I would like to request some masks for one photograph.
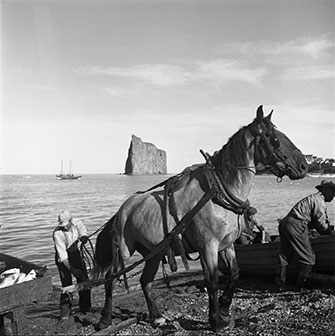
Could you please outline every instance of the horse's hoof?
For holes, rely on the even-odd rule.
[[[215,332],[217,332],[225,328],[230,325],[231,319],[229,316],[220,316],[220,318],[218,320],[214,321],[210,321],[210,325],[212,330]]]
[[[154,319],[152,323],[154,327],[160,327],[165,325],[166,324],[166,320],[165,318],[161,316],[162,317],[156,318]]]
[[[113,323],[112,322],[111,320],[107,320],[102,318],[95,327],[96,330],[98,331],[106,328]]]

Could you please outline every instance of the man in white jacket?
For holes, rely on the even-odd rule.
[[[88,239],[86,228],[81,220],[72,217],[69,211],[65,210],[58,215],[58,224],[53,232],[53,237],[55,249],[55,260],[59,273],[61,282],[63,287],[72,285],[72,275],[74,275],[78,283],[88,280],[88,276],[84,261],[82,259],[78,246],[78,242],[80,241],[85,244]],[[60,301],[61,319],[68,319],[71,313],[72,297],[70,294],[61,294]],[[85,313],[90,311],[91,307],[91,297],[90,290],[83,290],[79,292],[79,306],[80,312]]]

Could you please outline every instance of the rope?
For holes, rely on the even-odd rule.
[[[80,247],[80,251],[81,257],[85,265],[87,270],[92,271],[93,269],[96,265],[95,261],[95,257],[93,245],[90,239],[88,238],[87,244],[81,243]],[[88,243],[89,247],[88,249],[87,245]]]
[[[108,221],[101,226],[95,231],[91,234],[86,237],[90,238],[99,232],[103,230],[106,225],[110,222],[110,220]]]

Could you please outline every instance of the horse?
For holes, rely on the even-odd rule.
[[[133,194],[124,202],[116,213],[105,225],[97,238],[95,249],[96,268],[95,274],[105,275],[105,303],[97,329],[103,329],[112,322],[112,303],[113,281],[108,281],[109,276],[120,269],[126,260],[137,251],[144,257],[149,255],[151,250],[166,237],[163,227],[165,210],[165,224],[169,232],[176,227],[176,223],[189,214],[205,195],[209,195],[198,211],[190,216],[189,224],[180,234],[185,244],[186,251],[195,251],[199,253],[209,300],[209,323],[212,330],[220,330],[229,323],[229,311],[239,273],[233,242],[239,237],[243,227],[235,217],[247,213],[250,208],[247,198],[250,192],[253,178],[257,170],[266,169],[279,179],[286,175],[292,180],[303,178],[307,172],[307,164],[303,154],[284,133],[278,130],[271,120],[272,112],[265,116],[262,105],[258,107],[255,119],[249,124],[239,129],[222,148],[211,156],[207,154],[208,162],[188,167],[172,180],[173,187],[169,189],[169,198],[167,208],[164,208],[164,190],[156,190],[152,188],[145,192]],[[152,295],[152,284],[162,259],[167,253],[166,249],[145,261],[140,281],[149,313],[149,317],[154,325],[162,325],[166,322]],[[229,280],[224,283],[219,279],[223,272]],[[219,297],[219,289],[224,293]]]

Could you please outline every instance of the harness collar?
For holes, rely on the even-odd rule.
[[[206,161],[206,165],[201,168],[204,173],[209,189],[213,191],[214,195],[212,199],[214,203],[225,208],[226,209],[231,211],[238,215],[246,214],[251,208],[249,200],[243,201],[233,194],[226,185],[222,174],[222,170],[216,167],[213,163],[211,158],[209,154],[204,152],[205,151],[200,150]],[[250,170],[254,173],[249,167],[240,167],[240,170],[244,168]]]
[[[207,164],[202,168],[209,187],[213,191],[214,195],[212,199],[214,203],[224,208],[233,212],[238,215],[241,215],[248,212],[251,207],[249,200],[244,201],[238,198],[237,196],[233,195],[229,189],[224,182],[222,172],[215,168]]]

